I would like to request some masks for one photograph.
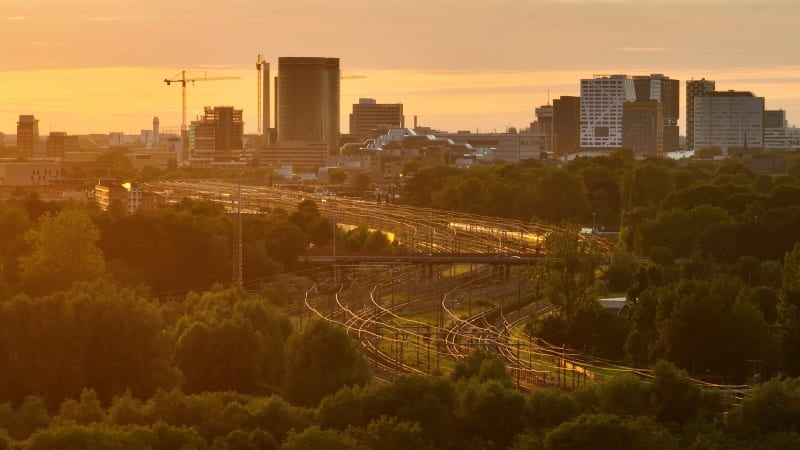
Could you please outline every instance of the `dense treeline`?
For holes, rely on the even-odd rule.
[[[531,282],[538,295],[554,304],[557,313],[531,321],[530,332],[554,344],[565,344],[577,350],[639,366],[651,366],[660,359],[667,359],[697,377],[724,383],[752,382],[754,376],[764,379],[780,373],[800,376],[800,268],[800,157],[791,155],[786,176],[756,175],[737,158],[715,161],[633,160],[628,152],[621,151],[604,157],[576,159],[557,169],[532,161],[517,165],[479,167],[462,170],[446,167],[424,169],[409,177],[402,197],[410,204],[557,224],[592,224],[593,218],[600,229],[619,230],[618,251],[609,261],[580,249],[580,241],[558,232],[547,237],[548,260],[532,271]],[[619,317],[605,314],[595,300],[602,295],[627,296],[630,302]]]
[[[800,359],[800,226],[798,177],[758,177],[734,160],[714,165],[660,161],[635,162],[623,152],[605,158],[579,159],[558,170],[533,163],[460,171],[445,167],[421,171],[407,184],[405,200],[416,204],[555,223],[590,223],[593,213],[604,228],[621,227],[621,250],[612,258],[594,253],[572,233],[548,234],[546,260],[531,271],[531,289],[556,307],[556,313],[530,322],[531,333],[589,354],[655,368],[648,383],[629,376],[610,377],[606,383],[567,392],[542,389],[526,395],[516,391],[501,362],[478,350],[457,367],[449,378],[407,376],[388,384],[369,383],[369,366],[342,329],[320,320],[299,327],[280,308],[297,300],[265,285],[260,295],[212,287],[231,278],[233,221],[218,204],[190,200],[125,217],[116,207],[105,213],[87,205],[46,203],[22,195],[0,206],[0,441],[0,449],[406,449],[563,449],[584,448],[645,449],[792,449],[800,447],[800,380]],[[334,225],[319,214],[313,202],[302,202],[295,211],[273,210],[244,220],[246,280],[254,280],[297,268],[298,256],[309,247],[329,245]],[[721,382],[752,382],[755,371],[762,380],[741,406],[732,405],[727,394],[701,390],[685,378],[686,374]],[[337,242],[351,251],[389,247],[386,237],[360,227],[337,231]],[[595,300],[605,294],[628,295],[629,305],[619,317],[605,313]],[[165,295],[168,291],[192,289],[207,292]]]
[[[140,286],[154,293],[207,289],[217,283],[228,283],[232,276],[233,220],[220,204],[186,199],[176,204],[140,211],[128,217],[113,205],[106,214],[91,205],[40,202],[35,196],[13,198],[0,204],[0,228],[4,238],[0,245],[0,292],[7,295],[24,292],[30,295],[41,295],[69,288],[74,281],[109,277],[129,286]],[[333,238],[333,222],[321,215],[314,201],[307,200],[290,212],[280,209],[245,215],[243,222],[244,279],[253,281],[298,268],[298,259],[309,247],[330,245]],[[391,244],[383,233],[371,231],[361,226],[348,231],[336,229],[336,238],[341,248],[352,251],[387,249]]]
[[[159,389],[143,400],[126,391],[103,403],[93,389],[84,389],[50,409],[37,396],[28,396],[18,404],[0,403],[0,448],[34,450],[74,448],[89,449],[360,449],[496,449],[533,450],[603,448],[620,450],[631,449],[793,449],[800,445],[800,408],[800,379],[776,379],[759,386],[743,405],[732,409],[725,394],[703,391],[685,379],[684,374],[665,362],[657,365],[649,384],[631,376],[620,376],[603,385],[586,386],[571,393],[542,388],[528,394],[518,392],[502,368],[502,362],[477,350],[449,377],[403,376],[388,384],[373,383],[343,388],[307,406],[294,406],[278,395],[253,396],[230,391],[188,394],[178,389]]]
[[[687,257],[694,253],[730,264],[745,256],[779,260],[800,238],[800,156],[792,157],[787,175],[756,175],[736,157],[719,162],[658,160],[635,161],[627,151],[622,150],[608,156],[572,160],[560,168],[546,166],[534,160],[515,165],[482,166],[465,169],[438,167],[421,170],[406,178],[402,199],[408,204],[560,225],[564,223],[590,225],[594,223],[601,229],[621,231],[625,249],[643,256],[660,247],[668,248],[678,257]]]
[[[163,303],[144,298],[132,291],[107,281],[80,282],[68,290],[33,298],[23,294],[0,301],[0,397],[16,405],[32,394],[39,397],[48,408],[54,408],[66,398],[77,396],[83,388],[91,388],[98,399],[105,404],[126,391],[138,398],[147,398],[157,390],[180,387],[187,393],[233,390],[240,393],[262,395],[279,392],[297,404],[313,404],[342,386],[368,381],[369,371],[364,359],[352,346],[344,331],[325,322],[314,323],[298,331],[268,297],[227,290],[188,295],[184,301]]]

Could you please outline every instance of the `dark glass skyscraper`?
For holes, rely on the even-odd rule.
[[[678,129],[679,109],[680,85],[679,80],[675,80],[661,74],[652,74],[648,76],[634,76],[634,82],[637,102],[656,101],[662,103],[663,131],[663,152],[673,152],[679,150],[679,127]]]
[[[276,125],[278,142],[299,141],[322,142],[326,143],[328,154],[338,154],[340,126],[340,71],[338,58],[301,57],[280,57],[278,63],[278,73],[276,88],[277,121]]]

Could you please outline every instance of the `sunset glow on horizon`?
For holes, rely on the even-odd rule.
[[[754,3],[742,0],[693,2],[558,0],[526,1],[500,0],[491,4],[467,0],[455,8],[445,2],[410,1],[401,8],[359,0],[343,0],[334,4],[313,0],[263,2],[236,0],[225,4],[203,0],[165,4],[151,0],[122,0],[118,2],[38,0],[33,15],[29,6],[6,3],[0,20],[0,39],[8,43],[0,62],[0,132],[13,135],[19,114],[34,114],[40,121],[40,129],[78,134],[117,131],[133,134],[150,126],[153,116],[159,116],[164,130],[180,128],[181,98],[179,86],[165,86],[163,79],[183,70],[205,70],[242,79],[197,83],[187,89],[187,110],[190,120],[205,106],[231,105],[244,110],[245,133],[256,132],[256,53],[263,52],[275,75],[279,56],[327,56],[340,58],[343,75],[365,76],[341,80],[341,129],[346,133],[350,106],[363,96],[387,103],[403,103],[407,126],[416,114],[421,125],[444,130],[503,131],[507,127],[526,127],[534,118],[534,108],[560,96],[579,94],[579,80],[600,73],[648,74],[661,73],[681,81],[681,103],[686,79],[716,79],[718,90],[747,90],[766,98],[767,109],[785,109],[790,124],[800,123],[800,69],[789,48],[798,38],[790,19],[800,13],[798,2],[779,0]],[[756,23],[767,24],[756,36],[739,31]]]

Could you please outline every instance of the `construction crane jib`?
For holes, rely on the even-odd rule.
[[[187,83],[192,83],[204,81],[233,80],[242,78],[237,76],[218,76],[204,72],[191,72],[184,70],[170,78],[165,78],[163,81],[169,86],[173,83],[180,83],[182,90],[182,119],[181,128],[182,136],[185,140],[187,136],[187,110],[186,91]]]

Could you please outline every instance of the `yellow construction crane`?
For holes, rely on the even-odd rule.
[[[194,73],[184,70],[170,78],[166,78],[163,80],[168,86],[174,83],[181,83],[182,91],[182,122],[181,126],[182,138],[185,140],[187,136],[186,91],[187,83],[193,83],[200,81],[206,81],[229,80],[239,79],[242,77],[236,76],[211,76],[206,72],[198,73]]]

